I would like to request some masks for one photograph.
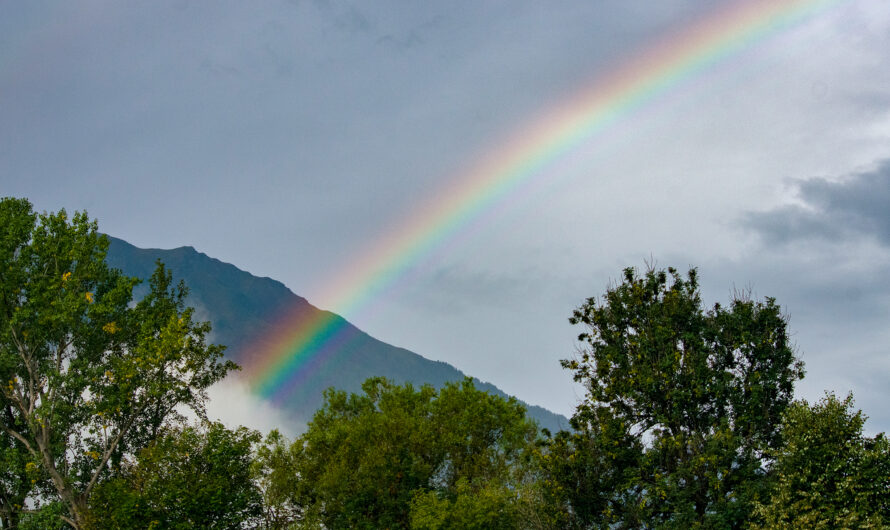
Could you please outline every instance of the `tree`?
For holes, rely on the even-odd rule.
[[[484,491],[491,494],[490,484],[501,484],[514,489],[522,484],[523,460],[536,436],[536,427],[525,415],[524,407],[513,399],[508,400],[477,390],[469,379],[460,384],[448,383],[439,393],[429,385],[416,389],[411,385],[398,386],[378,377],[365,381],[361,395],[329,390],[326,394],[325,405],[316,413],[306,433],[295,441],[296,471],[299,478],[292,493],[293,502],[302,514],[304,526],[317,525],[332,528],[408,528],[411,522],[412,499],[429,492],[437,495],[419,503],[435,512],[436,502],[454,502],[460,497]],[[489,509],[491,504],[477,503],[476,508]],[[464,513],[474,507],[461,502]]]
[[[0,435],[0,528],[17,528],[20,514],[31,491],[35,489],[38,477],[37,468],[30,460],[29,455],[24,445],[18,440],[2,431]],[[17,420],[8,408],[3,412],[5,421],[13,426]]]
[[[577,357],[562,362],[587,389],[587,396],[572,419],[578,436],[563,435],[554,446],[574,460],[570,466],[553,459],[549,479],[561,488],[563,501],[578,525],[620,527],[742,526],[750,515],[753,501],[763,494],[766,452],[779,447],[779,420],[792,398],[793,384],[804,373],[787,340],[787,323],[774,299],[758,302],[738,295],[727,309],[718,304],[705,312],[701,302],[696,271],[691,269],[685,279],[673,269],[648,271],[641,276],[628,267],[622,283],[609,289],[600,301],[592,297],[574,313],[570,321],[588,328],[578,338],[584,345]],[[574,495],[579,489],[590,492],[585,499]]]
[[[860,411],[852,412],[852,395],[843,400],[829,394],[812,407],[804,401],[794,402],[785,413],[782,429],[784,443],[777,453],[773,471],[777,480],[769,498],[757,506],[756,514],[762,519],[754,528],[884,528],[890,519],[890,444],[882,433],[872,438],[863,436],[864,417]]]
[[[0,525],[4,528],[17,528],[19,516],[31,491],[35,488],[37,471],[24,444],[18,439],[10,434],[10,430],[16,431],[24,429],[21,415],[17,414],[10,401],[4,399],[2,403],[2,423],[11,428],[0,430]],[[19,241],[28,239],[35,216],[32,212],[30,203],[22,199],[3,199],[0,203],[0,224],[3,228],[0,234],[0,258],[5,263],[14,253]],[[7,308],[13,303],[9,299],[14,293],[12,271],[4,266],[0,271],[0,287],[2,287],[2,307],[4,320],[8,312]],[[9,389],[8,377],[4,377],[1,384]]]
[[[42,503],[38,508],[22,513],[18,526],[10,527],[19,530],[68,530],[72,527],[63,520],[67,511],[63,503],[57,500],[51,501]]]
[[[188,427],[165,428],[160,436],[147,447],[138,451],[134,460],[124,464],[119,475],[101,484],[90,499],[93,526],[101,528],[140,529],[155,527],[173,529],[205,528],[210,529],[239,529],[243,523],[259,516],[262,509],[260,492],[251,478],[252,447],[260,440],[259,433],[243,428],[229,430],[219,423],[207,423],[202,428]]]
[[[587,412],[597,416],[590,419],[580,413],[571,419],[572,431],[561,431],[543,440],[537,458],[542,471],[541,488],[545,497],[544,505],[549,509],[549,517],[560,528],[586,527],[595,522],[604,528],[624,522],[638,520],[636,503],[638,490],[628,486],[638,480],[643,448],[642,440],[630,434],[622,421],[614,417],[608,407]]]
[[[252,464],[253,478],[263,497],[262,529],[281,530],[290,528],[301,519],[301,509],[294,503],[293,494],[299,487],[300,478],[298,468],[298,458],[301,452],[299,446],[291,442],[277,430],[272,430],[257,448]]]
[[[184,304],[188,292],[183,284],[173,285],[171,274],[159,263],[149,283],[148,295],[133,305],[133,288],[137,281],[107,267],[104,261],[108,243],[85,213],[77,213],[69,220],[64,210],[51,214],[35,215],[26,199],[3,199],[0,205],[0,368],[3,447],[26,459],[23,470],[45,476],[47,488],[41,495],[55,494],[66,508],[65,520],[77,529],[88,523],[88,497],[99,482],[119,467],[125,456],[150,444],[167,421],[177,416],[177,407],[188,407],[203,416],[206,389],[235,367],[234,363],[221,361],[223,347],[204,343],[210,324],[193,321],[193,311]]]
[[[410,513],[410,525],[413,530],[441,530],[457,528],[469,530],[508,530],[519,528],[522,521],[521,501],[518,497],[519,492],[505,485],[493,481],[474,486],[460,478],[452,495],[444,495],[432,490],[418,492],[412,499]]]

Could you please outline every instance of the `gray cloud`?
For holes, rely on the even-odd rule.
[[[820,239],[835,242],[862,235],[875,238],[881,245],[890,246],[890,160],[884,160],[873,170],[855,174],[839,182],[818,178],[797,183],[797,193],[803,205],[786,206],[762,213],[748,213],[745,218],[745,224],[759,233],[770,243],[785,243],[795,240],[807,240]]]
[[[890,417],[883,405],[890,397],[890,389],[883,383],[890,374],[886,344],[888,339],[886,324],[890,308],[890,158],[876,162],[871,170],[849,173],[842,179],[817,178],[793,182],[798,203],[762,212],[749,212],[743,215],[743,226],[761,236],[763,245],[751,247],[748,252],[735,259],[708,263],[708,268],[719,274],[710,286],[712,294],[720,288],[721,282],[736,281],[750,283],[758,293],[776,297],[790,318],[792,333],[800,355],[807,365],[807,376],[798,386],[798,396],[811,400],[818,399],[826,389],[843,394],[853,391],[858,404],[871,418],[867,429],[873,432],[886,430]]]

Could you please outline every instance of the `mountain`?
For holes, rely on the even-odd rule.
[[[227,345],[226,356],[242,366],[249,366],[254,360],[256,345],[271,334],[276,317],[283,314],[316,315],[320,310],[276,280],[254,276],[232,265],[210,257],[188,246],[169,250],[138,248],[123,240],[109,237],[108,264],[130,276],[147,279],[153,271],[157,260],[162,261],[172,272],[175,280],[183,279],[190,289],[189,304],[196,308],[196,317],[212,323],[212,342]],[[416,385],[427,383],[439,388],[449,381],[462,381],[465,373],[447,363],[427,359],[413,352],[377,340],[336,315],[327,314],[342,321],[347,339],[312,372],[312,377],[297,384],[287,401],[281,406],[286,416],[301,424],[307,422],[323,402],[323,391],[329,386],[355,393],[360,391],[362,381],[373,376],[383,376],[399,384],[410,382]],[[569,428],[567,419],[541,407],[526,405],[530,414],[540,425],[554,432]],[[492,384],[475,380],[478,388],[502,396],[507,395]]]

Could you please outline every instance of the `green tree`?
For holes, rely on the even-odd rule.
[[[523,461],[535,439],[537,428],[525,415],[524,407],[513,399],[508,400],[477,390],[469,379],[460,384],[447,384],[439,393],[429,385],[416,389],[411,385],[398,386],[377,377],[364,382],[362,395],[328,390],[325,405],[316,413],[306,433],[295,441],[297,483],[292,499],[303,515],[303,526],[320,525],[329,528],[406,528],[410,526],[412,498],[433,491],[437,496],[417,502],[433,511],[435,502],[454,502],[462,495],[483,491],[491,484],[502,484],[509,488],[523,483]],[[487,510],[491,507],[477,502],[476,507]]]
[[[12,428],[0,430],[0,525],[4,528],[14,528],[18,526],[19,516],[29,495],[35,488],[37,470],[32,458],[22,441],[11,435],[10,431],[18,431],[24,428],[22,417],[18,414],[9,400],[3,399],[1,412],[3,424]],[[35,217],[27,200],[19,199],[2,199],[0,203],[0,258],[5,264],[15,253],[20,241],[28,239]],[[4,322],[8,316],[15,292],[11,275],[12,270],[4,266],[0,271],[0,283],[3,287],[1,300]],[[1,384],[9,390],[9,380],[4,377]]]
[[[298,445],[291,442],[277,430],[272,430],[257,448],[252,465],[253,477],[263,497],[262,527],[272,530],[279,530],[289,528],[301,519],[301,511],[294,501],[293,494],[299,487],[300,477],[298,469],[298,458],[302,450]]]
[[[410,512],[410,527],[419,530],[442,530],[449,529],[482,530],[507,530],[519,528],[522,521],[521,501],[518,497],[518,493],[505,485],[490,481],[474,486],[461,478],[457,483],[454,491],[446,495],[432,490],[419,492],[413,497]]]
[[[542,471],[540,486],[545,499],[543,505],[549,509],[548,518],[561,528],[587,527],[594,522],[607,527],[626,521],[637,521],[637,488],[628,486],[639,480],[639,473],[643,448],[642,440],[628,432],[626,425],[612,414],[610,409],[602,408],[580,411],[571,419],[572,431],[561,431],[543,441],[536,456]]]
[[[548,479],[577,525],[584,526],[625,527],[741,527],[749,517],[753,503],[765,487],[763,462],[767,451],[779,448],[779,418],[792,399],[793,383],[804,374],[788,342],[785,320],[773,298],[759,303],[738,295],[727,309],[718,304],[706,311],[702,306],[695,269],[684,278],[673,269],[651,270],[640,276],[631,268],[625,270],[623,282],[609,289],[601,301],[591,297],[569,320],[588,328],[578,337],[585,345],[576,358],[563,361],[563,366],[573,371],[575,380],[584,384],[588,394],[572,419],[578,435],[564,435],[555,441],[554,450],[572,461],[568,465],[552,459]]]
[[[38,508],[22,513],[18,526],[10,527],[19,530],[66,530],[72,528],[63,520],[67,511],[63,503],[57,500],[54,500],[41,504]]]
[[[194,322],[193,311],[185,306],[187,291],[183,284],[174,285],[170,273],[160,264],[150,280],[147,296],[132,305],[132,290],[137,281],[107,267],[104,260],[108,242],[84,213],[77,213],[69,220],[64,210],[51,214],[34,215],[28,202],[17,198],[0,200],[0,382],[0,403],[4,449],[12,448],[18,458],[26,454],[24,470],[41,474],[49,488],[40,495],[55,494],[66,508],[64,519],[75,528],[83,528],[88,519],[88,498],[98,483],[119,467],[124,456],[150,444],[167,420],[177,417],[176,407],[189,407],[202,416],[206,397],[205,390],[236,366],[221,359],[223,347],[204,343],[210,324]]]
[[[754,528],[808,528],[817,529],[840,528],[885,528],[890,521],[890,444],[882,433],[873,438],[863,436],[864,417],[860,411],[853,412],[852,395],[841,401],[834,394],[830,394],[811,407],[804,401],[794,402],[786,412],[782,428],[784,444],[777,453],[773,470],[777,482],[769,498],[757,506],[757,514],[761,520]]]
[[[245,522],[260,516],[262,508],[260,491],[253,482],[251,472],[252,448],[261,439],[258,433],[242,428],[229,430],[219,423],[208,423],[202,428],[190,427],[166,428],[154,442],[138,452],[134,460],[123,465],[119,475],[99,485],[90,500],[93,525],[100,528],[136,529],[153,528],[180,529],[200,528],[213,529],[238,529]]]
[[[38,470],[23,444],[18,440],[2,431],[0,435],[0,528],[17,528],[20,514],[30,494],[35,488],[38,476]],[[6,417],[2,420],[14,426],[16,419],[8,408],[3,412]]]

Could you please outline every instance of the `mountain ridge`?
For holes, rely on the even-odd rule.
[[[317,362],[311,377],[293,385],[289,399],[280,408],[290,420],[305,424],[323,403],[323,391],[330,386],[351,392],[360,392],[362,382],[370,376],[383,376],[399,384],[409,382],[416,385],[427,383],[439,389],[448,381],[461,381],[466,375],[448,362],[431,360],[409,350],[388,344],[373,337],[335,313],[318,308],[277,280],[267,277],[259,277],[199,251],[190,245],[170,249],[139,248],[121,239],[109,236],[108,264],[130,276],[147,279],[154,270],[156,261],[160,260],[172,271],[175,281],[184,280],[190,290],[189,304],[195,307],[197,317],[212,323],[212,341],[227,346],[226,357],[243,366],[255,361],[264,337],[269,335],[278,316],[286,312],[309,315],[323,312],[343,321],[346,340],[322,362]],[[554,431],[568,428],[567,418],[540,407],[523,402],[529,414],[541,427]],[[492,384],[472,378],[478,388],[502,396],[509,396]],[[142,283],[135,294],[140,297],[146,288]]]

